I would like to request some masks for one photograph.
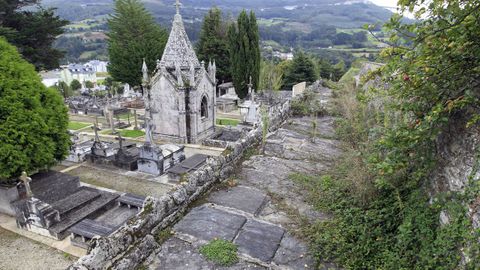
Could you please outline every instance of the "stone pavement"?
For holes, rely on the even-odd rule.
[[[236,178],[237,186],[217,190],[209,195],[206,202],[194,208],[173,227],[174,236],[164,242],[160,248],[145,264],[150,269],[315,269],[315,263],[308,250],[306,243],[296,237],[299,227],[299,218],[311,221],[328,218],[325,214],[318,212],[306,202],[305,194],[297,184],[289,178],[291,174],[297,172],[311,174],[325,172],[339,154],[338,141],[334,140],[333,117],[322,117],[315,119],[308,117],[290,118],[283,127],[268,136],[264,154],[252,156],[242,164],[241,169]],[[215,238],[222,238],[234,242],[238,247],[240,262],[231,267],[220,267],[206,260],[198,251],[199,247]],[[317,122],[316,138],[312,138],[312,120]],[[330,98],[331,92],[327,89],[322,89],[321,98]],[[321,269],[328,268],[324,265]]]

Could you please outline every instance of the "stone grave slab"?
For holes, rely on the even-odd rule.
[[[235,239],[234,243],[238,245],[239,252],[268,263],[272,260],[279,247],[285,231],[280,227],[252,220],[248,220],[239,233],[238,237]]]
[[[281,241],[280,246],[275,255],[273,261],[278,265],[283,265],[287,266],[292,269],[311,269],[314,265],[314,261],[312,257],[308,253],[308,249],[305,243],[302,242],[290,235],[286,234]]]
[[[264,205],[267,200],[267,196],[262,192],[258,190],[258,189],[240,186],[239,186],[224,190],[218,191],[214,193],[209,197],[209,201],[216,204],[237,209],[251,214],[256,215],[260,212]]]
[[[238,232],[245,222],[246,218],[242,216],[230,213],[204,205],[193,209],[179,222],[174,226],[174,230],[179,233],[186,234],[202,240],[209,241],[215,238],[220,238],[231,241],[234,239]]]

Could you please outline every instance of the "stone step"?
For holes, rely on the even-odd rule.
[[[99,197],[101,196],[97,191],[93,191],[83,187],[76,192],[67,197],[52,204],[52,208],[58,211],[61,220],[69,213],[78,209],[84,206]]]

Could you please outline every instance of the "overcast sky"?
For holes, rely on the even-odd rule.
[[[368,0],[376,4],[377,5],[382,6],[395,7],[397,4],[397,0]]]

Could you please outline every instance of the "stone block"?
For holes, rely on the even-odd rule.
[[[171,194],[172,197],[176,205],[180,205],[181,204],[185,201],[187,197],[187,193],[185,187],[183,186],[178,186]]]
[[[277,226],[259,222],[254,220],[248,220],[239,233],[238,237],[235,239],[234,243],[238,245],[239,252],[268,263],[272,260],[279,246],[285,230]]]
[[[251,214],[256,215],[261,211],[264,205],[267,200],[267,196],[263,193],[257,189],[246,187],[238,186],[226,190],[222,190],[214,193],[209,197],[209,201],[216,204],[237,209]]]
[[[273,260],[277,265],[287,266],[292,269],[311,269],[314,265],[314,260],[308,253],[308,249],[305,243],[301,242],[297,239],[290,235],[286,234],[283,238]]]
[[[209,241],[215,238],[219,238],[231,241],[234,239],[238,232],[245,222],[246,218],[242,216],[230,213],[204,205],[193,209],[178,223],[173,227],[176,232],[192,236],[198,239]]]

